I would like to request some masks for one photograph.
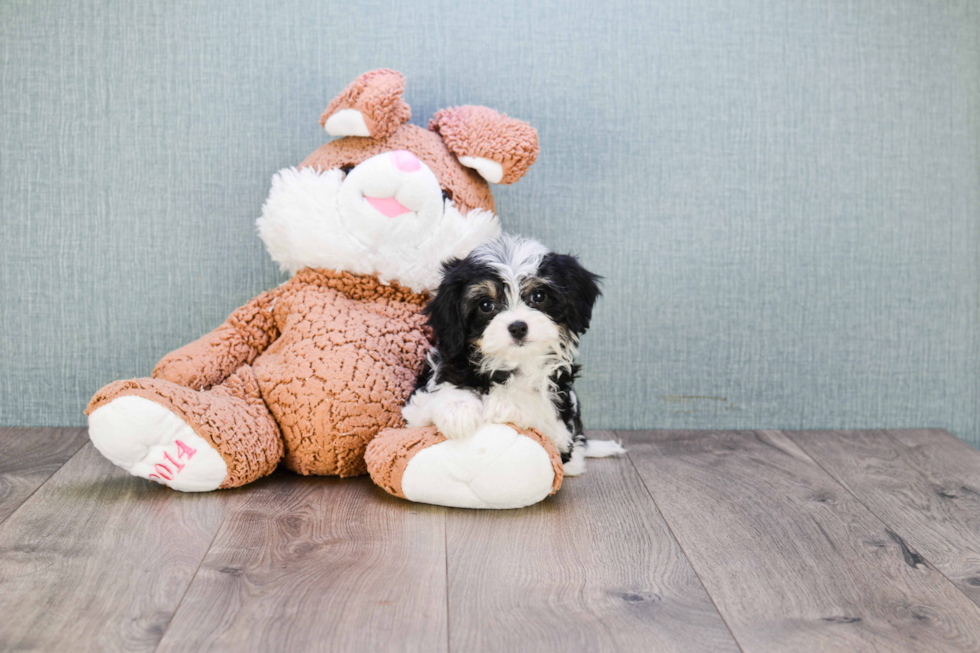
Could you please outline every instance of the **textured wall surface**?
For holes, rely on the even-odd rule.
[[[360,72],[385,65],[406,73],[414,123],[425,124],[436,109],[462,103],[485,104],[534,123],[541,135],[542,155],[525,180],[495,193],[506,226],[576,253],[606,278],[606,293],[582,350],[587,372],[580,386],[589,427],[762,428],[941,426],[980,445],[980,6],[971,0],[731,1],[666,0],[654,3],[318,2],[245,0],[141,2],[8,0],[0,4],[0,366],[0,424],[79,425],[89,395],[110,380],[148,374],[159,356],[207,331],[253,295],[282,281],[253,230],[273,172],[301,160],[327,138],[316,122],[329,100]]]

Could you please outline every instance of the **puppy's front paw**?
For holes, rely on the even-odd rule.
[[[580,445],[574,447],[569,461],[563,465],[564,475],[569,477],[576,476],[580,476],[585,473],[586,467],[586,461],[585,448]]]
[[[425,393],[417,393],[413,395],[402,409],[402,416],[405,421],[408,428],[415,428],[427,426],[432,424],[431,416],[428,410],[427,403],[431,397]]]
[[[461,392],[432,406],[432,421],[440,433],[448,439],[457,439],[469,437],[483,425],[483,403],[479,397],[470,393]]]

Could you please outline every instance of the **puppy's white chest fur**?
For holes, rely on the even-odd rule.
[[[568,452],[572,442],[572,436],[560,418],[554,404],[546,376],[518,372],[504,383],[494,385],[484,399],[483,420],[488,423],[512,423],[520,427],[536,429],[553,441],[561,451]]]

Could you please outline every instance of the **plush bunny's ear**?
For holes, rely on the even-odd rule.
[[[492,183],[510,184],[521,178],[536,159],[539,151],[537,131],[527,123],[508,117],[486,107],[478,106],[462,106],[438,111],[429,123],[429,129],[440,134],[449,149],[463,165],[475,169],[483,178]]]
[[[389,69],[379,69],[362,74],[349,85],[331,102],[319,120],[330,136],[357,136],[379,138],[387,137],[400,125],[411,118],[411,108],[401,99],[405,84],[402,74]]]

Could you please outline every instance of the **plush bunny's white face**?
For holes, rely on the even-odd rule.
[[[464,217],[450,200],[444,199],[439,183],[430,169],[407,150],[380,153],[362,162],[347,172],[337,168],[321,172],[312,168],[282,170],[273,177],[272,188],[257,222],[259,233],[271,256],[283,270],[293,273],[305,267],[310,267],[377,275],[384,281],[395,281],[417,292],[433,290],[439,285],[442,262],[451,258],[466,256],[473,248],[501,234],[499,221],[493,212],[475,208]]]
[[[439,231],[439,225],[445,214],[445,204],[440,184],[431,170],[413,154],[405,150],[398,150],[377,155],[362,162],[348,172],[341,185],[338,197],[338,210],[344,227],[364,248],[371,249],[381,243],[393,241],[416,248]]]

